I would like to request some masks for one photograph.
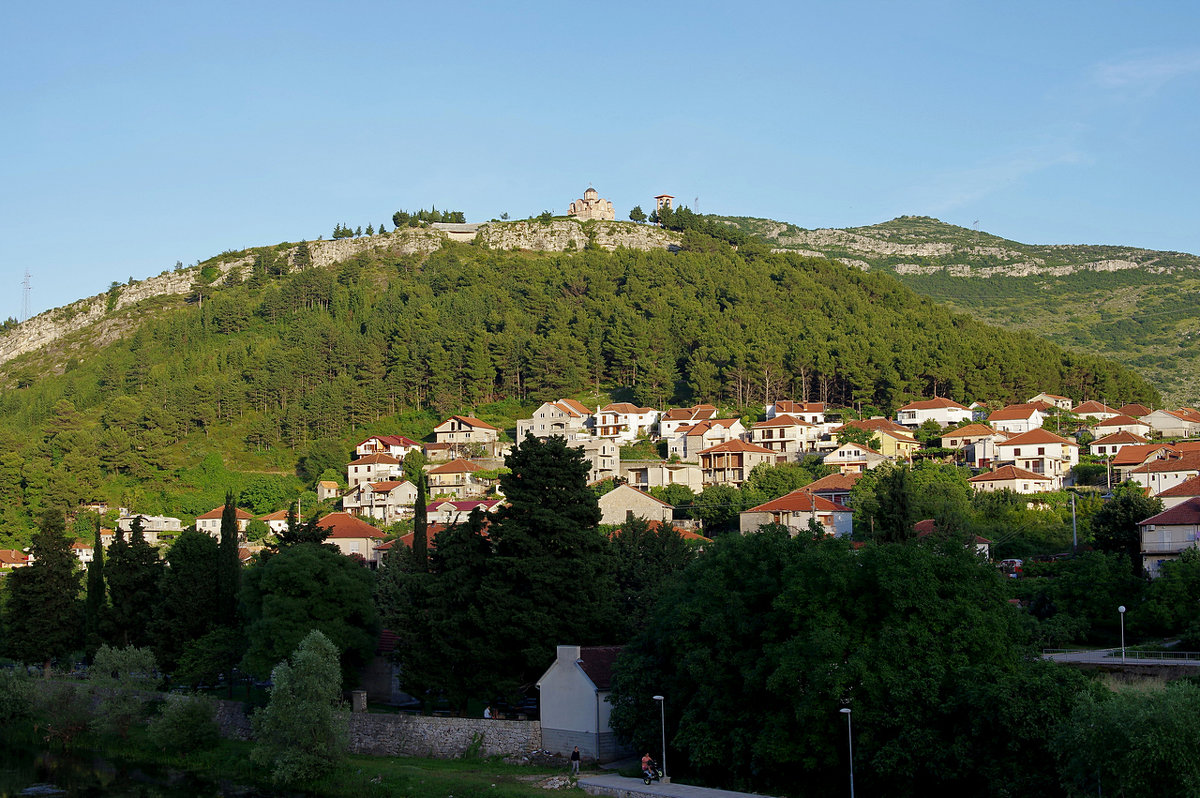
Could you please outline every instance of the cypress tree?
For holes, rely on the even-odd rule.
[[[412,546],[412,557],[415,571],[426,571],[428,562],[427,555],[428,546],[427,529],[427,502],[426,479],[423,470],[417,477],[417,496],[414,508],[414,534]]]
[[[238,554],[238,539],[237,510],[232,491],[228,490],[226,496],[221,520],[218,565],[218,623],[229,626],[235,625],[238,595],[240,588],[241,569]]]
[[[142,521],[137,517],[132,526],[130,539],[127,543],[119,530],[109,553],[109,559],[105,572],[111,604],[112,627],[110,641],[119,646],[147,646],[150,642],[150,628],[158,601],[158,588],[163,566],[157,550],[145,540]]]
[[[84,626],[84,644],[90,658],[103,642],[103,629],[107,607],[107,595],[104,577],[104,551],[102,543],[100,519],[97,515],[95,526],[94,541],[94,556],[87,569],[87,587]]]

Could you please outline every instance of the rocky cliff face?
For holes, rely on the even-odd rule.
[[[477,240],[481,244],[493,249],[545,251],[582,251],[590,241],[602,249],[613,250],[622,247],[646,250],[676,248],[680,240],[679,235],[654,226],[636,224],[629,222],[603,221],[580,222],[572,219],[547,221],[535,220],[490,223],[480,226]]]

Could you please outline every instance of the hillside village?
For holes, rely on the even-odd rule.
[[[1012,491],[1037,505],[1037,496],[1067,489],[1099,490],[1080,479],[1080,465],[1102,466],[1104,488],[1130,480],[1163,502],[1164,513],[1142,523],[1144,565],[1150,576],[1195,543],[1200,515],[1200,412],[1190,407],[1154,410],[1136,403],[1113,408],[1095,400],[1075,404],[1067,397],[1041,392],[1024,403],[991,409],[980,403],[965,405],[940,396],[899,406],[894,416],[843,420],[854,412],[817,402],[777,401],[764,407],[760,419],[746,426],[741,417],[722,417],[716,405],[707,404],[658,410],[621,401],[592,409],[571,397],[546,402],[516,424],[515,439],[562,437],[589,465],[589,479],[598,494],[603,524],[616,527],[633,517],[677,528],[685,537],[704,540],[704,525],[662,498],[664,490],[678,485],[694,496],[713,486],[742,487],[754,471],[790,463],[820,463],[828,473],[803,487],[740,512],[737,529],[744,534],[775,523],[797,536],[817,525],[827,535],[846,537],[854,531],[853,485],[864,473],[888,463],[945,462],[972,470],[968,481],[975,492]],[[323,512],[317,521],[342,552],[375,568],[392,545],[412,545],[412,532],[396,536],[387,529],[412,520],[419,490],[412,480],[414,461],[427,480],[429,536],[434,546],[439,531],[465,520],[474,509],[491,514],[504,502],[497,479],[514,442],[503,430],[470,415],[451,415],[423,442],[400,435],[370,435],[357,444],[346,463],[344,480],[321,479],[315,489]],[[115,529],[102,530],[102,546],[139,523],[148,542],[167,546],[188,525],[217,538],[223,508],[218,507],[193,519],[138,514],[135,508],[120,508]],[[237,508],[242,560],[249,560],[265,544],[246,535],[252,521],[271,536],[288,528],[287,507],[258,517]],[[29,558],[20,551],[2,550],[0,568],[27,566]],[[93,543],[77,540],[74,550],[83,564],[93,559]],[[104,514],[108,506],[82,507]]]

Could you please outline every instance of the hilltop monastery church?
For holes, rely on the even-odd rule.
[[[589,185],[582,198],[571,202],[568,211],[568,215],[583,220],[615,220],[615,215],[612,202],[599,197],[597,191]]]

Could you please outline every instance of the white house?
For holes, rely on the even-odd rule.
[[[997,462],[1013,465],[1020,469],[1051,478],[1053,482],[1052,489],[1062,488],[1073,467],[1079,462],[1079,445],[1041,428],[1008,438],[997,446]]]
[[[1161,576],[1162,563],[1176,559],[1185,549],[1196,548],[1200,539],[1200,497],[1193,497],[1173,507],[1140,522],[1139,527],[1141,534],[1141,551],[1144,567],[1151,577]]]
[[[422,451],[422,444],[418,442],[400,435],[374,435],[356,445],[354,457],[359,458],[375,454],[387,454],[401,460],[411,451]]]
[[[403,467],[399,459],[389,454],[378,453],[360,457],[350,462],[347,466],[347,485],[352,490],[362,483],[390,481],[403,474]]]
[[[468,447],[476,446],[489,455],[495,456],[499,448],[499,429],[474,417],[455,415],[435,427],[434,434],[436,443],[449,445],[453,452],[460,453],[467,451]]]
[[[814,450],[820,434],[820,428],[813,424],[790,414],[777,414],[764,421],[756,422],[750,430],[750,441],[762,447],[788,456],[788,459],[797,459],[801,453]]]
[[[851,442],[847,442],[828,453],[823,459],[824,464],[838,469],[842,474],[861,473],[874,468],[888,460],[884,455],[866,445]]]
[[[1006,464],[990,472],[972,477],[968,480],[975,492],[991,492],[1007,489],[1019,494],[1028,494],[1046,492],[1054,489],[1054,479]]]
[[[381,555],[374,549],[383,539],[383,532],[358,518],[345,512],[330,513],[317,521],[318,527],[331,530],[326,542],[337,546],[343,555],[350,556],[361,556],[371,568],[376,566]]]
[[[703,489],[703,472],[698,464],[681,462],[673,463],[662,461],[633,461],[620,464],[620,474],[628,484],[641,490],[647,490],[652,487],[665,487],[676,484],[683,485],[698,493]]]
[[[132,531],[134,520],[141,519],[143,538],[152,545],[157,544],[161,538],[173,538],[182,533],[183,529],[181,519],[165,516],[154,516],[142,514],[133,514],[117,518],[116,529],[126,533],[126,540]],[[103,545],[107,545],[106,541]]]
[[[796,402],[789,400],[781,400],[764,407],[765,418],[769,420],[781,415],[789,415],[806,423],[816,426],[825,425],[825,403],[816,403]]]
[[[620,454],[619,447],[612,439],[584,437],[580,437],[567,441],[567,446],[580,449],[591,466],[588,477],[588,482],[593,482],[614,477],[618,475],[620,464]]]
[[[741,439],[745,433],[745,429],[739,418],[727,418],[702,421],[690,426],[681,426],[677,428],[674,437],[668,440],[668,456],[677,456],[682,460],[689,462],[698,462],[699,452],[710,447],[730,440]]]
[[[739,487],[749,476],[754,467],[760,464],[775,464],[777,455],[771,451],[759,446],[740,440],[731,440],[703,450],[699,453],[700,467],[703,474],[704,484],[729,484]]]
[[[1100,421],[1119,415],[1118,411],[1100,402],[1094,400],[1090,400],[1082,403],[1073,409],[1074,414],[1082,417]]]
[[[1146,488],[1152,494],[1159,494],[1200,474],[1200,451],[1187,451],[1180,453],[1167,453],[1166,456],[1151,460],[1129,471],[1129,479]]]
[[[1042,392],[1029,399],[1028,402],[1033,403],[1042,402],[1066,411],[1071,411],[1073,404],[1072,400],[1067,397]]]
[[[976,423],[947,432],[941,437],[941,445],[945,448],[955,449],[963,452],[965,463],[975,468],[990,467],[997,455],[997,444],[1007,439],[1009,435],[997,431],[983,424]]]
[[[599,437],[613,438],[620,442],[629,443],[641,436],[648,436],[658,420],[659,412],[652,408],[638,407],[629,403],[613,403],[602,408],[596,413],[595,434]]]
[[[1146,444],[1147,440],[1139,435],[1126,431],[1117,431],[1094,440],[1088,447],[1092,455],[1102,457],[1113,457],[1125,447]]]
[[[216,538],[220,537],[221,520],[225,508],[221,506],[197,517],[195,526],[197,530]],[[253,515],[240,508],[235,508],[236,522],[240,540],[244,541],[246,528],[250,521],[254,519]]]
[[[1200,414],[1190,408],[1182,408],[1178,410],[1157,410],[1139,418],[1161,437],[1188,437],[1200,434]]]
[[[1020,434],[1039,428],[1043,425],[1045,418],[1038,405],[1031,403],[1026,404],[1010,405],[995,411],[988,416],[987,423],[994,429],[1015,434]]]
[[[427,471],[429,491],[432,496],[449,496],[459,499],[484,492],[484,483],[474,476],[478,472],[484,470],[481,466],[464,459],[457,459],[435,466]]]
[[[1098,437],[1102,437],[1121,432],[1129,433],[1143,438],[1151,432],[1151,427],[1138,419],[1123,415],[1117,415],[1094,424],[1092,428],[1094,434]]]
[[[388,524],[411,516],[418,493],[417,487],[407,480],[391,480],[387,481],[361,483],[342,496],[342,506],[344,510],[360,517],[376,519]]]
[[[692,426],[700,422],[717,418],[717,407],[707,404],[699,404],[689,408],[671,408],[661,415],[658,422],[660,438],[669,440],[674,437],[677,430],[683,426]]]
[[[808,534],[810,521],[818,523],[826,534],[842,537],[849,536],[852,531],[852,512],[849,508],[826,499],[804,488],[800,488],[783,496],[739,513],[739,529],[744,534],[755,531],[764,524],[777,524],[787,528],[792,537]]]
[[[932,399],[912,402],[898,409],[897,414],[897,422],[902,425],[914,429],[929,420],[935,421],[943,428],[972,420],[972,411],[963,405],[943,397],[936,397]]]
[[[539,706],[543,749],[568,756],[576,745],[584,758],[604,762],[620,759],[632,752],[619,743],[609,723],[612,706],[606,699],[610,692],[613,665],[620,652],[621,647],[586,647],[559,644],[556,659],[536,683],[540,693]],[[570,607],[563,607],[564,612],[570,611]]]
[[[451,525],[465,523],[471,512],[477,509],[486,514],[494,513],[502,505],[502,501],[498,499],[477,499],[475,500],[442,500],[431,502],[426,509],[428,523],[433,524]]]
[[[593,421],[592,411],[575,399],[560,399],[554,402],[545,402],[535,411],[531,419],[518,419],[516,428],[518,441],[522,441],[529,433],[540,440],[557,435],[569,440],[579,434],[590,434],[589,428]]]
[[[1170,509],[1194,497],[1200,496],[1200,476],[1188,479],[1155,495],[1155,498],[1161,499],[1164,509]]]

